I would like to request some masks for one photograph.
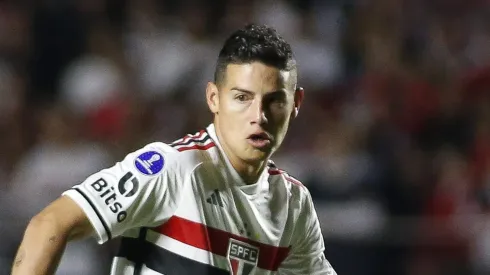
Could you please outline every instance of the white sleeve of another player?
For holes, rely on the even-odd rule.
[[[335,271],[326,258],[324,254],[324,240],[321,231],[320,225],[311,197],[310,193],[306,190],[306,196],[303,208],[296,224],[295,232],[294,236],[298,238],[293,242],[290,253],[278,269],[278,274],[283,275],[303,274],[316,275],[336,275]]]
[[[176,187],[182,180],[174,167],[178,166],[176,154],[168,145],[161,143],[153,143],[127,155],[122,161],[107,169],[102,170],[90,176],[82,183],[63,193],[73,199],[84,211],[97,233],[97,242],[103,243],[119,235],[131,228],[156,226],[172,216],[178,201],[178,191]]]

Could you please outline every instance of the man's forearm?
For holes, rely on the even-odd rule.
[[[39,217],[33,219],[27,228],[20,246],[12,266],[12,275],[41,275],[54,274],[61,258],[67,242],[68,240],[68,233],[60,232],[54,220],[47,217]]]

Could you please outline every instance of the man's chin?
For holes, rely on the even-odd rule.
[[[251,151],[250,151],[244,158],[247,163],[258,163],[268,159],[269,158],[271,154],[271,150],[263,150],[255,149]]]

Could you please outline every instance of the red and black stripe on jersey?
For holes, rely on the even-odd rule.
[[[149,230],[156,232],[188,245],[223,257],[227,257],[228,245],[230,239],[234,239],[259,248],[260,252],[258,259],[257,266],[263,269],[273,271],[277,271],[280,265],[289,254],[291,247],[283,247],[271,245],[252,240],[235,234],[176,216],[172,216],[165,224],[155,228],[147,229],[141,229],[139,238],[133,238],[123,237],[121,243],[121,248],[116,256],[125,258],[135,263],[135,270],[139,269],[143,264],[149,268],[159,273],[173,275],[171,274],[188,275],[200,274],[207,275],[229,275],[230,271],[211,265],[202,263],[170,251],[160,246],[145,240],[147,232]]]
[[[303,184],[298,180],[291,176],[285,171],[281,169],[280,169],[271,161],[269,161],[267,169],[270,176],[278,175],[283,175],[286,180],[291,183],[299,186],[303,186]]]
[[[173,147],[180,152],[191,150],[206,150],[210,148],[215,147],[216,145],[209,134],[204,130],[202,130],[193,135],[189,134],[178,140],[177,140],[169,145]]]

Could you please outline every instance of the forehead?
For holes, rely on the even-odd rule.
[[[237,87],[254,91],[273,91],[283,89],[294,89],[293,85],[295,84],[293,73],[289,71],[281,70],[275,67],[264,64],[260,62],[251,62],[253,63],[237,64],[228,64],[226,71],[225,84],[228,88]]]

